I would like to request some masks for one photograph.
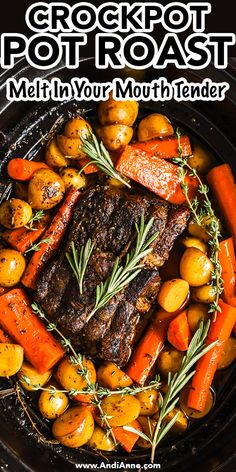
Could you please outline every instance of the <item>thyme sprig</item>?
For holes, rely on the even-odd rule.
[[[32,230],[30,231],[34,231],[38,229],[36,228],[34,228],[34,224],[39,222],[40,221],[44,218],[45,214],[44,210],[39,210],[34,214],[25,226],[26,228]]]
[[[77,353],[72,344],[70,340],[64,336],[62,332],[60,331],[55,323],[51,323],[47,318],[45,313],[39,304],[34,301],[31,305],[34,312],[43,320],[47,323],[47,327],[48,331],[55,331],[61,339],[61,343],[64,348],[69,350],[72,354],[70,358],[71,363],[79,367],[79,372],[82,376],[86,382],[88,387],[92,387],[93,385],[89,377],[88,369],[84,367],[83,362],[84,357],[81,353]],[[113,441],[116,446],[116,440],[114,434],[107,418],[102,408],[101,403],[101,399],[97,397],[96,392],[94,395],[94,399],[92,402],[97,406],[100,413],[103,417],[104,422],[106,426],[107,435],[111,435]]]
[[[212,292],[215,296],[214,302],[210,304],[209,313],[215,313],[220,310],[219,303],[219,297],[223,290],[223,281],[221,275],[221,267],[219,261],[219,249],[220,251],[219,241],[221,236],[220,231],[220,226],[219,221],[215,214],[213,207],[208,195],[209,193],[209,187],[203,183],[197,171],[190,166],[188,159],[183,157],[183,151],[180,140],[181,134],[180,130],[176,129],[176,134],[178,141],[178,157],[173,159],[173,162],[179,165],[178,174],[182,181],[181,187],[193,217],[193,220],[201,227],[205,230],[210,237],[209,244],[211,253],[210,255],[210,259],[214,267],[212,274],[211,287],[212,285]],[[188,185],[185,179],[188,171],[189,175],[196,178],[199,184],[198,191],[203,197],[203,202],[200,209],[200,204],[198,198],[196,197],[191,200],[188,195]]]
[[[144,257],[152,251],[151,244],[158,236],[158,232],[155,232],[147,239],[150,230],[154,222],[154,218],[152,218],[145,224],[143,213],[139,225],[135,224],[137,236],[135,248],[126,255],[126,259],[124,265],[120,265],[119,258],[117,258],[110,276],[96,287],[96,298],[94,307],[87,317],[88,322],[98,310],[107,304],[109,300],[119,292],[137,276],[143,266],[140,262]]]
[[[80,293],[82,294],[83,292],[83,282],[87,265],[92,253],[94,247],[94,243],[92,243],[91,239],[88,239],[86,243],[86,244],[81,247],[80,251],[79,253],[75,246],[74,242],[72,242],[71,247],[71,253],[66,252],[66,257],[73,271],[79,286]]]
[[[166,393],[163,397],[163,400],[159,408],[159,416],[153,435],[150,437],[129,426],[124,426],[123,428],[128,431],[134,432],[151,443],[152,448],[151,455],[151,462],[154,463],[156,447],[172,427],[178,418],[179,412],[175,414],[170,422],[166,423],[164,420],[167,415],[174,409],[179,400],[179,393],[193,376],[195,372],[192,368],[200,358],[204,355],[218,343],[218,340],[206,346],[204,342],[207,336],[210,324],[210,320],[209,320],[205,325],[201,322],[189,345],[189,347],[183,359],[179,371],[172,376],[169,373],[168,382],[168,388]]]
[[[99,143],[95,135],[89,129],[86,137],[81,136],[80,138],[82,142],[81,150],[90,158],[90,161],[82,168],[80,172],[82,172],[86,167],[92,163],[96,165],[99,169],[107,175],[116,179],[121,182],[129,188],[132,188],[127,181],[123,179],[119,172],[117,172],[110,156],[102,141]]]
[[[26,254],[32,251],[36,252],[40,250],[40,246],[44,243],[48,243],[50,242],[50,238],[46,238],[42,240],[37,243],[33,244],[30,248],[26,250],[24,254]]]

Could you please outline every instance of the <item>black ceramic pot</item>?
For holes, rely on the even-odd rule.
[[[164,444],[158,450],[157,461],[165,472],[198,472],[214,472],[219,471],[230,472],[236,469],[236,391],[235,378],[236,368],[229,368],[216,381],[217,401],[214,409],[201,421],[194,423],[185,435]],[[40,147],[42,138],[49,130],[57,118],[61,116],[68,117],[77,110],[82,108],[92,112],[96,107],[96,103],[86,102],[30,102],[8,103],[5,98],[5,80],[11,76],[18,78],[23,76],[32,79],[37,76],[48,78],[57,76],[63,81],[70,80],[70,72],[62,65],[50,73],[33,70],[21,60],[12,71],[5,71],[0,77],[0,132],[1,154],[1,175],[0,188],[2,196],[10,191],[5,171],[7,160],[13,156],[21,156],[33,157]],[[198,81],[207,76],[216,81],[228,81],[231,86],[226,99],[222,102],[147,102],[139,104],[143,112],[157,111],[165,114],[194,138],[211,151],[218,162],[227,161],[236,172],[236,134],[235,130],[236,108],[236,81],[230,72],[218,71],[209,66],[209,69],[198,73],[187,71],[166,70],[164,74],[170,81],[181,75],[189,81]],[[75,464],[93,463],[98,464],[105,459],[85,448],[71,450],[57,446],[39,443],[29,423],[13,395],[0,401],[0,463],[2,472],[21,472],[25,471],[38,472],[71,472],[77,470]],[[98,72],[94,68],[94,62],[92,58],[81,60],[77,75],[81,77],[87,77],[92,81],[106,82],[119,74],[118,71],[107,70]],[[144,464],[149,462],[149,451],[139,450],[130,455],[109,453],[110,464],[118,463],[110,470],[125,470],[118,467],[121,462]],[[32,416],[45,435],[49,434],[49,426],[37,416],[37,411],[32,400],[30,408]],[[159,71],[149,70],[139,79],[148,82],[158,77]],[[1,380],[1,388],[9,387],[10,383]],[[126,76],[133,75],[133,71],[126,71]]]

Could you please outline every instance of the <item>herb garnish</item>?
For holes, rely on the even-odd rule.
[[[81,136],[80,138],[82,142],[81,150],[90,158],[90,161],[82,168],[80,172],[82,172],[86,167],[92,163],[96,165],[99,169],[107,175],[116,179],[121,182],[129,188],[131,187],[127,181],[123,179],[119,173],[116,170],[113,163],[108,151],[105,147],[101,140],[100,144],[95,135],[89,130],[89,134],[85,137]]]
[[[37,243],[32,245],[30,248],[25,251],[25,254],[30,252],[32,251],[36,252],[40,250],[40,246],[44,243],[48,243],[50,242],[50,238],[46,238],[42,240]]]
[[[142,213],[140,224],[135,224],[137,234],[137,238],[135,247],[131,252],[126,255],[124,266],[120,265],[119,258],[117,258],[110,276],[103,282],[96,287],[96,298],[94,307],[88,316],[87,319],[88,322],[98,310],[107,304],[109,300],[119,292],[137,276],[143,266],[139,264],[140,260],[153,250],[149,247],[153,241],[157,238],[159,232],[155,232],[148,240],[146,240],[149,232],[154,222],[154,218],[151,218],[145,225],[144,216]]]
[[[34,223],[36,223],[42,220],[42,219],[45,215],[45,214],[44,210],[39,210],[34,214],[25,226],[28,230],[29,229],[33,231],[38,229],[36,228],[34,228]]]
[[[218,340],[206,346],[204,343],[210,326],[210,320],[209,320],[205,325],[201,322],[189,345],[189,347],[183,359],[179,371],[172,376],[169,373],[168,382],[168,388],[166,393],[163,397],[163,401],[159,409],[159,418],[153,434],[151,438],[135,429],[129,426],[123,426],[124,429],[128,431],[134,432],[144,439],[150,442],[152,447],[151,457],[151,461],[153,464],[155,457],[155,451],[157,446],[172,427],[178,418],[179,412],[173,417],[171,421],[166,424],[163,420],[175,407],[179,400],[179,393],[182,389],[189,381],[193,376],[195,372],[192,368],[200,358],[204,355],[218,343]]]
[[[178,176],[182,179],[181,187],[193,216],[194,221],[206,231],[211,238],[208,243],[210,247],[211,251],[210,259],[214,267],[214,271],[212,273],[212,282],[211,280],[212,291],[216,296],[214,302],[210,304],[209,313],[215,313],[220,310],[219,303],[219,297],[223,290],[223,281],[221,277],[221,267],[218,256],[220,248],[219,244],[220,232],[219,220],[218,220],[212,207],[212,204],[208,196],[209,191],[209,187],[205,184],[202,181],[196,170],[191,167],[187,158],[183,158],[183,152],[180,141],[181,133],[179,129],[177,129],[176,134],[178,141],[178,151],[179,157],[172,159],[174,163],[178,164],[179,168]],[[188,196],[188,185],[185,180],[185,177],[189,170],[189,175],[198,179],[199,185],[198,192],[205,198],[200,209],[199,208],[199,201],[197,197],[190,200]],[[206,225],[206,216],[209,221]]]
[[[73,243],[72,241],[71,248],[72,252],[70,255],[67,251],[66,253],[66,257],[73,271],[78,283],[80,292],[82,295],[83,291],[83,281],[88,262],[92,253],[94,247],[94,243],[92,243],[91,239],[88,239],[85,245],[81,247],[80,252],[79,254],[78,251],[75,247],[74,241]]]

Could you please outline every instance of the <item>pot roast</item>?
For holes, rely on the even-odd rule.
[[[143,318],[152,306],[157,295],[161,282],[158,269],[167,259],[175,241],[185,228],[190,214],[189,209],[183,206],[175,206],[161,200],[152,193],[144,194],[137,191],[127,191],[120,188],[106,185],[97,185],[87,189],[81,196],[74,213],[73,220],[66,239],[59,253],[51,262],[40,278],[37,285],[36,297],[51,320],[57,323],[64,334],[85,354],[98,358],[115,362],[120,366],[125,365],[129,358],[138,328]],[[154,220],[149,237],[153,232],[158,231],[158,236],[152,245],[154,250],[145,257],[143,269],[131,283],[115,296],[86,323],[86,319],[93,306],[95,299],[95,287],[109,276],[115,261],[118,255],[121,261],[132,248],[136,237],[135,223],[139,223],[142,213],[147,221],[153,216]],[[83,285],[83,293],[80,294],[78,284],[66,257],[66,252],[71,252],[71,245],[73,241],[78,251],[87,241],[89,237],[95,245],[91,257],[88,263]]]

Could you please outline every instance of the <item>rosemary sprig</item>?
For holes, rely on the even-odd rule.
[[[41,219],[45,216],[45,212],[43,210],[39,210],[33,215],[25,227],[28,229],[32,230],[32,231],[37,229],[38,228],[34,228],[34,223],[41,221]]]
[[[46,238],[42,240],[37,243],[32,245],[29,249],[26,250],[24,254],[26,254],[32,251],[36,252],[40,250],[40,246],[44,243],[49,243],[50,241],[50,239],[48,238]]]
[[[80,138],[82,142],[81,150],[87,155],[90,159],[89,163],[82,168],[80,172],[82,172],[88,165],[92,163],[96,165],[99,169],[107,175],[116,179],[121,182],[129,188],[132,188],[127,181],[122,178],[120,174],[116,170],[109,154],[102,141],[99,143],[96,137],[93,133],[89,131],[88,135],[85,137],[81,136]]]
[[[83,281],[88,262],[91,256],[94,247],[94,243],[92,243],[91,239],[88,239],[85,245],[81,247],[80,252],[79,254],[78,251],[75,247],[74,241],[73,243],[72,241],[71,248],[71,254],[67,252],[66,253],[66,257],[73,271],[78,283],[80,292],[82,295],[83,291]]]
[[[94,307],[88,316],[86,321],[89,321],[98,310],[107,304],[109,300],[119,292],[138,275],[143,265],[140,265],[140,261],[153,250],[149,247],[158,235],[158,232],[154,232],[152,236],[147,239],[148,234],[153,224],[154,218],[151,218],[145,225],[144,216],[142,213],[140,224],[139,225],[135,224],[137,235],[135,248],[131,252],[127,254],[124,266],[120,265],[119,258],[117,258],[110,276],[103,282],[96,287],[96,298]]]
[[[143,433],[129,426],[124,426],[124,429],[128,431],[134,432],[151,443],[152,447],[151,458],[151,462],[154,463],[156,447],[172,427],[178,418],[179,412],[174,416],[171,421],[167,423],[163,421],[168,414],[174,409],[179,400],[179,393],[192,377],[195,372],[192,368],[200,358],[204,355],[218,343],[218,340],[206,346],[204,342],[208,332],[210,324],[210,320],[209,320],[205,325],[201,322],[189,345],[189,347],[183,359],[179,371],[172,376],[170,374],[168,378],[168,388],[159,409],[159,417],[153,435],[149,437]]]
[[[221,267],[219,261],[219,252],[220,248],[219,244],[220,234],[219,220],[216,216],[209,198],[209,187],[203,183],[197,171],[190,166],[188,159],[183,157],[183,152],[180,141],[181,133],[179,129],[177,129],[176,134],[178,141],[178,153],[179,157],[173,159],[174,163],[178,164],[179,168],[178,174],[182,181],[181,186],[183,192],[185,196],[195,222],[205,230],[209,235],[211,239],[208,243],[210,247],[211,251],[210,259],[214,267],[214,271],[212,273],[212,278],[211,282],[212,290],[216,297],[213,303],[210,304],[209,312],[214,314],[218,311],[220,311],[219,302],[219,297],[223,290],[223,281],[221,275]],[[190,201],[188,194],[188,185],[185,180],[185,177],[189,170],[189,175],[197,178],[199,184],[198,191],[204,198],[201,208],[199,210],[199,202],[197,196]],[[206,224],[206,216],[209,220],[210,223]]]

